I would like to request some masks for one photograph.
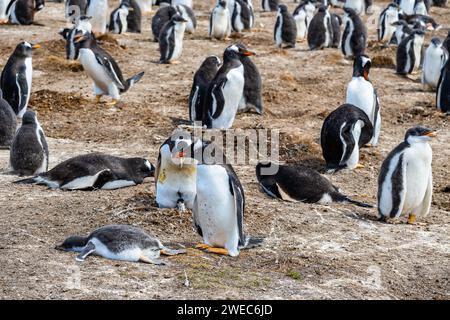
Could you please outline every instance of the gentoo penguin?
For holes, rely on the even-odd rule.
[[[318,11],[314,16],[310,23],[308,28],[307,39],[308,45],[311,50],[323,49],[324,48],[331,47],[333,43],[333,30],[331,20],[331,16],[326,6],[321,6]]]
[[[13,110],[7,101],[3,99],[2,91],[0,88],[0,149],[9,149],[12,143],[16,130],[16,116]]]
[[[443,46],[441,40],[438,38],[433,38],[430,44],[426,50],[424,57],[422,74],[421,81],[424,88],[427,87],[434,91],[437,88],[439,80],[441,74],[441,70],[447,60],[448,56],[447,50]]]
[[[199,234],[203,239],[203,243],[195,247],[211,253],[227,255],[235,257],[239,255],[241,249],[253,247],[259,245],[262,241],[262,239],[253,238],[245,235],[243,222],[245,206],[245,199],[244,190],[234,170],[231,165],[228,164],[224,156],[220,161],[215,161],[199,164],[197,168],[197,193],[194,204],[193,213],[193,218],[194,224]],[[215,147],[215,152],[220,152],[218,147]]]
[[[436,105],[438,110],[448,113],[450,110],[450,59],[447,59],[444,65],[441,70],[436,92]],[[448,36],[443,45],[446,49],[447,53],[450,52],[450,42]]]
[[[373,146],[377,146],[381,127],[381,119],[379,99],[377,93],[369,79],[369,74],[371,66],[371,61],[367,55],[360,55],[355,58],[353,68],[353,76],[347,87],[346,99],[346,103],[351,104],[363,110],[369,118],[373,127],[373,136],[369,143]]]
[[[37,175],[31,178],[17,181],[14,183],[45,185],[52,189],[74,190],[97,189],[112,190],[132,186],[143,183],[145,178],[153,176],[154,172],[154,167],[148,160],[141,158],[125,158],[99,153],[92,153],[74,157],[62,162],[49,171]]]
[[[0,82],[0,86],[3,92],[3,97],[11,106],[18,117],[21,118],[26,111],[30,96],[32,84],[32,75],[33,71],[32,62],[32,51],[41,47],[37,44],[31,44],[27,42],[21,42],[15,49],[13,53],[9,58],[2,72]]]
[[[249,56],[254,55],[254,53],[240,48],[236,45],[232,45],[226,48],[223,57],[223,63],[209,86],[205,102],[206,113],[203,119],[203,123],[207,128],[224,129],[229,129],[233,124],[243,93],[245,81],[244,74],[244,67],[240,60],[240,55]]]
[[[373,135],[373,126],[365,112],[356,106],[349,104],[344,104],[329,114],[323,124],[321,131],[321,139],[322,153],[326,163],[327,172],[333,172],[342,169],[347,168],[351,170],[357,168],[359,164],[359,148],[369,143]]]
[[[10,165],[13,171],[13,173],[21,175],[36,175],[48,170],[49,152],[48,147],[44,133],[36,117],[35,113],[31,111],[26,111],[22,119],[22,124],[16,133],[16,134],[12,143],[10,155]]]
[[[109,27],[108,26],[109,31],[113,33],[120,34],[127,32],[128,26],[128,15],[130,11],[129,3],[125,2],[121,2],[119,6],[111,12],[110,16]]]
[[[413,28],[417,29],[418,27],[419,26],[424,29],[431,31],[436,31],[440,29],[442,27],[431,17],[426,15],[416,14],[412,15],[408,15],[400,14],[400,18],[406,21],[409,25],[413,25]]]
[[[180,14],[175,14],[170,21],[163,26],[159,35],[160,62],[161,63],[169,63],[171,64],[178,63],[178,60],[181,56],[183,48],[183,39],[187,21]]]
[[[129,13],[127,17],[127,27],[128,32],[137,33],[141,33],[142,15],[141,9],[140,8],[136,1],[137,0],[122,0],[122,2],[127,3],[129,4],[130,10],[129,8]]]
[[[44,8],[45,4],[44,0],[11,0],[8,5],[7,9],[7,13],[9,16],[9,22],[13,24],[28,25],[32,24],[34,21],[34,17],[36,13]]]
[[[378,36],[378,41],[383,42],[391,41],[390,40],[395,31],[396,27],[394,23],[398,21],[399,9],[398,5],[394,2],[388,5],[381,13],[379,19],[377,32]]]
[[[410,15],[414,14],[414,9],[416,0],[396,0],[397,4],[398,3],[403,14]]]
[[[396,72],[403,75],[410,74],[417,71],[420,66],[423,47],[424,39],[424,31],[416,29],[407,37],[400,43],[397,49],[396,60]]]
[[[243,0],[234,0],[234,8],[231,15],[231,25],[234,32],[240,33],[244,30],[248,30],[251,29],[253,21],[253,15],[252,8]]]
[[[297,38],[302,40],[306,38],[308,26],[314,15],[315,9],[316,9],[315,4],[315,0],[303,0],[294,10],[293,16],[296,22],[297,30]]]
[[[390,44],[398,45],[407,37],[411,34],[413,30],[408,24],[405,20],[399,20],[391,24],[395,27],[395,30],[389,43]]]
[[[80,16],[86,16],[87,0],[66,0],[65,3],[65,18],[69,20],[70,23],[76,24],[77,20]]]
[[[152,0],[136,0],[136,1],[139,6],[142,13],[143,14],[147,15],[151,13],[152,11]]]
[[[193,140],[190,134],[182,131],[178,132],[177,131],[160,146],[159,153],[155,176],[156,200],[159,207],[164,208],[176,208],[180,211],[193,208],[194,201],[196,194],[197,167],[198,161],[195,157],[197,152],[202,149],[202,144],[201,140]]]
[[[9,13],[7,13],[8,5],[10,2],[10,0],[0,0],[0,24],[4,24],[8,23],[9,19]]]
[[[256,175],[262,190],[270,196],[276,198],[291,202],[317,203],[322,204],[328,204],[334,202],[350,203],[362,207],[372,207],[371,205],[353,200],[341,193],[338,188],[333,185],[328,179],[321,175],[316,171],[301,165],[293,166],[283,165],[279,165],[269,162],[258,163],[256,167]],[[276,174],[271,174],[263,169],[270,171],[276,171]]]
[[[331,23],[333,34],[331,47],[334,48],[338,48],[340,47],[341,37],[341,32],[342,18],[338,15],[334,13],[330,13],[331,19]]]
[[[293,17],[288,10],[287,5],[281,4],[278,8],[277,17],[275,26],[274,31],[274,39],[275,43],[278,48],[295,48],[296,41],[297,35],[297,30],[296,23]]]
[[[197,22],[196,18],[195,13],[191,7],[184,5],[180,4],[175,6],[178,13],[179,14],[187,21],[186,26],[186,32],[192,34],[195,30],[197,26]]]
[[[213,10],[210,15],[209,28],[209,37],[219,40],[227,39],[231,32],[231,15],[229,10],[227,6],[227,1],[223,0],[219,0],[217,6]]]
[[[425,0],[415,0],[414,10],[414,14],[427,15],[428,15],[428,10],[426,5],[424,1]]]
[[[176,8],[171,6],[164,6],[166,7],[161,7],[155,14],[152,19],[151,28],[152,28],[152,32],[154,39],[155,42],[157,42],[159,38],[159,35],[163,26],[168,22],[170,21],[170,20],[177,12]]]
[[[203,62],[200,67],[196,72],[194,76],[193,84],[191,90],[189,98],[189,119],[193,122],[198,121],[202,121],[204,113],[204,109],[205,99],[209,85],[212,80],[215,76],[219,68],[221,63],[220,59],[216,56],[208,56]]]
[[[88,0],[86,11],[86,15],[91,17],[90,21],[92,26],[92,31],[97,34],[102,34],[106,33],[107,20],[108,10],[108,0]]]
[[[91,254],[101,256],[108,259],[135,262],[140,262],[158,265],[164,265],[165,263],[159,259],[161,255],[173,255],[185,253],[185,250],[174,250],[167,248],[156,238],[145,233],[142,229],[129,225],[106,225],[95,230],[87,236],[72,236],[66,239],[62,244],[55,247],[56,250],[79,252],[75,260],[82,262]]]
[[[262,5],[261,3],[262,9],[262,10],[267,12],[270,11],[277,11],[280,1],[281,0],[262,0]]]
[[[259,114],[263,114],[262,87],[262,81],[260,73],[257,67],[253,62],[249,56],[245,55],[240,55],[240,60],[243,65],[244,69],[244,89],[242,98],[239,104],[238,111],[246,112],[252,110]],[[247,47],[241,43],[236,44],[242,52],[248,51]]]
[[[119,67],[113,58],[103,49],[98,45],[93,35],[86,33],[88,34],[76,35],[73,43],[79,44],[79,59],[84,69],[94,82],[94,93],[96,97],[96,103],[99,103],[102,96],[107,95],[114,99],[108,105],[114,105],[120,100],[120,93],[123,93],[127,91],[137,82],[142,78],[144,72],[141,72],[126,80],[125,80]]]
[[[80,19],[76,19],[76,24],[71,28],[66,28],[62,29],[59,33],[66,41],[66,58],[69,60],[77,60],[79,56],[79,46],[73,42],[76,35],[78,35],[92,32],[92,27],[89,21],[91,17],[82,16],[78,18]]]
[[[358,14],[354,10],[350,8],[344,8],[345,15],[344,16],[344,31],[342,35],[341,46],[342,51],[345,57],[355,57],[360,55],[364,53],[366,45],[367,34],[365,26]]]
[[[428,143],[437,133],[427,128],[418,126],[408,129],[406,132],[404,141],[391,151],[383,162],[378,179],[378,214],[381,220],[386,220],[388,218],[397,218],[402,214],[409,214],[408,223],[414,224],[417,216],[426,216],[429,212],[431,204],[432,194],[432,149]]]
[[[372,0],[345,0],[345,3],[343,7],[344,9],[346,8],[353,9],[357,15],[372,14],[373,10],[372,6],[373,2]]]

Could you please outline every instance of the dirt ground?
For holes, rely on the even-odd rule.
[[[382,108],[382,130],[379,147],[362,150],[361,160],[366,169],[339,172],[328,177],[348,195],[365,202],[376,204],[377,178],[381,163],[390,150],[403,140],[405,130],[419,123],[439,130],[439,135],[432,143],[433,157],[434,192],[431,213],[417,225],[406,225],[404,216],[396,223],[383,224],[376,221],[376,210],[338,204],[328,206],[281,202],[268,197],[259,190],[252,165],[234,166],[246,192],[245,226],[248,233],[266,237],[263,247],[244,251],[236,258],[208,254],[189,248],[202,239],[194,231],[190,214],[156,207],[153,179],[139,186],[114,191],[74,192],[52,191],[43,187],[11,184],[18,177],[0,174],[0,298],[7,299],[233,299],[450,299],[450,193],[448,117],[436,111],[433,93],[423,91],[419,80],[399,77],[389,68],[373,68],[371,78],[380,96]],[[159,65],[158,45],[151,41],[150,16],[145,17],[142,34],[114,35],[115,41],[105,39],[102,44],[115,58],[126,77],[145,70],[143,79],[122,97],[122,102],[116,107],[94,104],[91,81],[83,71],[65,62],[64,44],[57,32],[65,23],[62,4],[48,3],[35,19],[44,26],[0,26],[0,69],[21,39],[43,45],[34,55],[34,77],[30,108],[36,111],[47,137],[50,150],[50,167],[72,156],[94,151],[126,156],[145,156],[155,164],[159,146],[177,126],[189,118],[187,101],[194,73],[204,58],[212,53],[220,56],[229,42],[211,41],[206,38],[209,11],[214,1],[196,1],[195,3],[199,24],[196,34],[186,35],[181,63],[177,65]],[[305,41],[289,51],[276,50],[273,43],[274,13],[260,13],[260,2],[255,1],[256,28],[239,39],[258,54],[253,59],[262,72],[265,110],[264,115],[240,114],[235,121],[235,128],[281,129],[281,159],[289,163],[304,163],[321,171],[324,165],[319,144],[320,129],[326,115],[344,102],[346,85],[351,78],[352,66],[337,49],[309,52]],[[83,263],[76,263],[74,254],[57,251],[54,246],[70,235],[87,233],[100,226],[114,223],[126,223],[139,226],[165,243],[179,243],[189,247],[187,254],[166,259],[168,266],[113,261],[91,256]],[[395,50],[381,48],[374,43],[376,26],[369,24],[371,46],[367,52],[371,57],[379,56],[389,60],[395,59]],[[450,22],[450,8],[431,8],[431,15],[445,27],[435,34],[445,38]],[[0,150],[0,170],[8,171],[9,151]],[[296,6],[291,0],[286,0],[291,10]],[[111,9],[117,1],[110,1]]]

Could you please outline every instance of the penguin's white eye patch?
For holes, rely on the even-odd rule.
[[[364,68],[366,64],[372,60],[368,59],[370,58],[362,57],[362,65]]]
[[[145,164],[148,168],[150,171],[152,168],[150,162],[147,160],[145,160],[144,164],[145,162]]]
[[[233,45],[228,48],[232,51],[239,52],[239,48],[235,45]]]
[[[24,45],[30,48],[32,47],[30,43],[26,42],[24,42]]]

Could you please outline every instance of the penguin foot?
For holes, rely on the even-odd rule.
[[[119,101],[115,99],[114,99],[110,102],[106,103],[107,106],[115,106]]]
[[[223,248],[210,247],[206,249],[205,252],[218,254],[225,255],[229,255],[229,254],[228,250]]]
[[[100,103],[102,96],[103,95],[96,95],[95,99],[95,103],[98,104]]]
[[[415,224],[416,222],[416,215],[410,214],[408,218],[408,219],[407,223],[410,224]]]
[[[201,250],[205,250],[211,247],[212,246],[206,245],[208,244],[200,243],[202,244],[198,244],[194,247],[197,249]]]
[[[365,168],[365,166],[359,163],[358,163],[355,168],[356,169],[360,169]]]
[[[171,64],[175,65],[180,63],[180,61],[176,60],[173,60],[169,61],[169,64]]]

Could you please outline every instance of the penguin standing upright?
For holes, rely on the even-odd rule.
[[[344,8],[345,13],[344,18],[344,31],[342,35],[341,48],[343,53],[345,57],[354,57],[363,54],[365,50],[367,37],[366,28],[364,24],[361,19],[353,9],[349,8]]]
[[[208,33],[210,38],[214,38],[220,40],[227,39],[231,32],[231,17],[230,12],[227,6],[227,1],[219,0],[217,6],[213,10],[210,16],[209,27],[209,31]]]
[[[243,93],[245,81],[244,74],[244,67],[240,60],[240,55],[250,56],[255,53],[240,48],[236,45],[232,45],[226,48],[223,57],[223,63],[209,86],[205,102],[206,113],[203,120],[203,124],[208,128],[227,129],[231,128],[235,118]]]
[[[2,91],[0,88],[0,149],[8,148],[9,149],[13,140],[16,130],[16,116],[13,110],[7,101],[3,99]]]
[[[281,4],[278,8],[277,17],[275,26],[274,31],[274,39],[275,43],[278,48],[295,48],[296,41],[297,35],[297,30],[296,23],[293,17],[288,10],[287,5]]]
[[[421,81],[424,88],[428,87],[433,90],[437,88],[439,80],[441,74],[441,70],[445,63],[448,57],[447,51],[443,46],[441,40],[438,38],[433,38],[425,53],[424,57],[422,74]]]
[[[267,12],[272,11],[276,11],[278,8],[280,1],[281,0],[261,0],[262,2],[261,4],[262,10]]]
[[[0,86],[3,92],[3,97],[11,106],[18,117],[21,118],[26,111],[30,97],[32,82],[32,75],[33,71],[32,62],[32,51],[41,47],[37,44],[31,44],[27,42],[21,42],[15,49],[13,53],[8,60],[2,72],[0,82]]]
[[[347,168],[351,170],[357,168],[359,164],[359,149],[370,141],[373,135],[373,127],[367,115],[362,109],[350,104],[344,104],[329,114],[323,124],[321,131],[321,141],[322,153],[326,163],[326,168],[328,172],[333,172],[342,169]]]
[[[128,17],[130,10],[129,3],[125,2],[121,2],[119,6],[111,12],[110,17],[109,27],[109,31],[117,34],[121,34],[127,32],[128,26]]]
[[[316,9],[314,0],[303,0],[296,8],[294,11],[293,16],[296,22],[297,30],[297,37],[302,40],[306,38],[308,26],[314,15],[315,9]]]
[[[59,33],[66,41],[66,58],[69,60],[77,60],[79,56],[79,46],[74,43],[74,39],[76,35],[78,35],[92,32],[92,27],[89,21],[91,17],[82,16],[78,18],[80,19],[76,19],[76,24],[71,28],[66,28],[62,29]]]
[[[179,14],[187,21],[186,26],[186,32],[191,34],[194,33],[194,32],[197,27],[197,22],[196,18],[195,13],[192,8],[186,5],[181,4],[176,6],[176,9],[178,13]]]
[[[152,32],[154,39],[155,42],[158,42],[160,32],[161,32],[162,28],[177,12],[176,8],[171,6],[164,6],[166,7],[161,7],[155,14],[152,18],[151,26]]]
[[[172,16],[171,20],[164,25],[160,33],[159,38],[160,59],[160,63],[172,63],[170,64],[178,63],[177,59],[178,60],[181,56],[183,48],[183,40],[187,21],[181,15],[177,14]]]
[[[334,48],[338,48],[340,47],[341,37],[341,31],[342,19],[338,14],[332,13],[329,15],[331,16],[332,36],[332,42],[331,47]]]
[[[86,11],[86,15],[91,17],[92,32],[102,34],[106,33],[107,20],[108,10],[108,0],[88,0],[87,8]]]
[[[96,96],[96,103],[99,103],[102,96],[105,95],[109,95],[114,100],[108,105],[113,105],[117,104],[120,98],[120,93],[123,93],[127,91],[137,82],[142,78],[144,72],[139,73],[132,77],[126,80],[124,79],[121,71],[115,60],[103,49],[99,46],[92,34],[87,33],[85,34],[75,36],[74,43],[79,44],[79,59],[84,69],[94,82],[94,93]]]
[[[13,24],[28,25],[32,24],[34,21],[34,17],[36,13],[44,8],[45,4],[44,0],[11,0],[8,5],[7,10],[7,14],[9,14],[9,22]]]
[[[377,33],[378,37],[378,41],[383,41],[385,42],[390,40],[395,31],[396,27],[394,23],[398,21],[399,11],[399,6],[394,2],[388,5],[381,13],[379,19]]]
[[[413,224],[418,216],[425,216],[429,213],[433,191],[432,180],[432,150],[429,144],[430,139],[436,136],[436,132],[426,128],[418,126],[408,129],[406,132],[404,141],[391,151],[383,162],[378,179],[378,214],[381,220],[386,220],[388,218],[397,218],[402,214],[409,214],[408,223]]]
[[[202,121],[205,112],[204,108],[205,100],[208,88],[210,83],[215,76],[219,68],[221,61],[217,56],[208,56],[203,62],[200,67],[196,72],[194,76],[193,84],[191,90],[189,98],[189,117],[190,121]]]
[[[253,14],[251,10],[251,7],[246,4],[243,0],[235,0],[234,4],[234,8],[231,15],[231,25],[234,32],[240,33],[244,30],[249,30],[252,26]]]
[[[333,43],[333,29],[331,21],[331,16],[326,6],[321,6],[316,14],[315,14],[308,27],[307,40],[310,50],[316,50],[331,47]]]
[[[377,146],[381,127],[381,122],[380,105],[377,93],[369,79],[369,74],[371,66],[371,61],[367,55],[360,55],[355,58],[353,68],[353,76],[347,87],[346,99],[346,103],[351,104],[363,110],[371,121],[373,128],[373,136],[369,143],[373,146]]]
[[[253,62],[249,56],[245,55],[240,55],[240,60],[243,65],[244,69],[244,88],[242,98],[239,104],[238,110],[245,112],[252,110],[259,114],[263,114],[262,89],[262,81],[260,73],[257,67]],[[236,44],[242,52],[246,52],[248,50],[246,46],[241,43]]]
[[[420,66],[423,47],[425,31],[416,29],[400,43],[397,49],[396,60],[396,73],[404,75],[413,73],[418,70]]]
[[[450,110],[450,59],[447,60],[441,70],[436,92],[436,105],[438,110],[448,113]],[[447,53],[450,52],[450,42],[448,36],[444,43]]]
[[[128,32],[139,33],[141,33],[142,13],[140,8],[136,1],[137,0],[124,0],[121,2],[128,3],[129,5],[129,13],[127,17],[127,27]]]
[[[49,154],[48,147],[44,133],[36,117],[35,113],[31,111],[27,111],[22,118],[22,125],[17,132],[12,143],[10,155],[10,165],[15,174],[24,175],[36,175],[48,170]]]

